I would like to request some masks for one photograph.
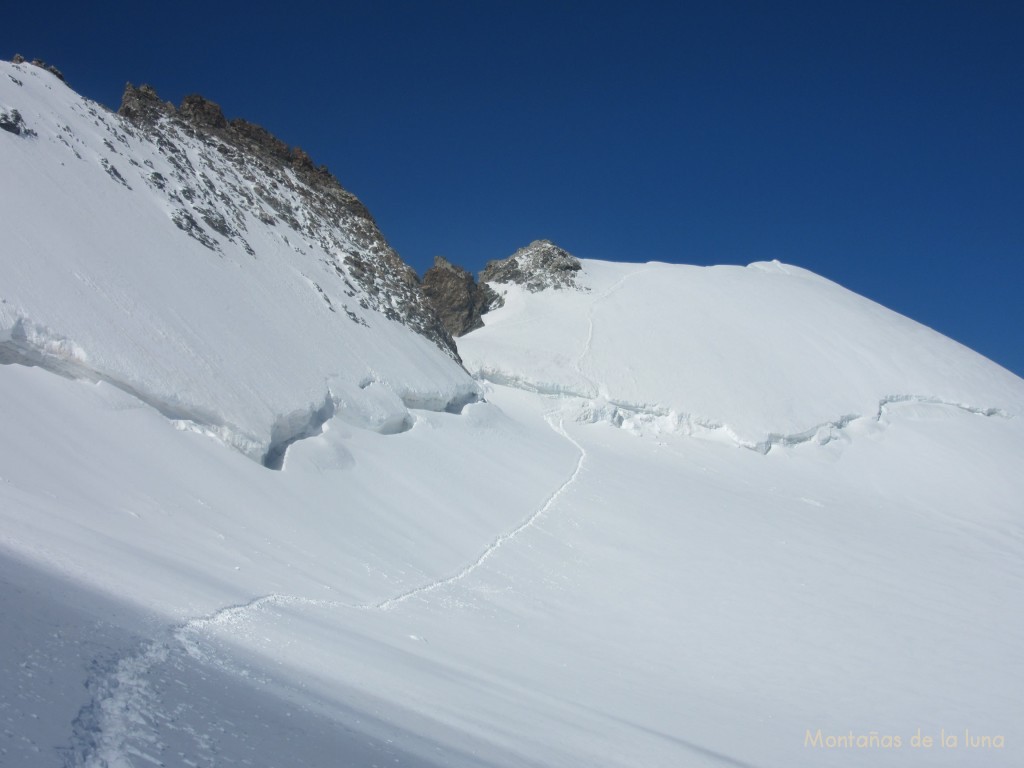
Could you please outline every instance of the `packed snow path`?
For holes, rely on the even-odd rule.
[[[578,455],[571,473],[532,514],[517,526],[494,539],[475,560],[451,576],[433,581],[377,603],[357,604],[278,594],[259,596],[245,603],[227,606],[210,614],[190,619],[171,628],[164,636],[145,643],[112,661],[92,663],[93,676],[84,684],[92,698],[80,711],[72,725],[71,747],[66,754],[65,764],[70,768],[132,768],[132,756],[157,765],[165,764],[159,756],[164,747],[158,735],[159,723],[173,718],[162,710],[160,698],[153,688],[150,678],[155,667],[167,663],[183,651],[194,660],[226,668],[225,663],[210,658],[200,645],[200,635],[213,628],[238,626],[260,611],[273,606],[300,605],[334,609],[389,611],[399,604],[461,581],[478,569],[499,549],[536,524],[578,480],[587,456],[585,448],[566,431],[562,417],[551,411],[544,416],[551,429],[574,446]],[[196,741],[203,744],[206,738],[200,733]]]
[[[586,359],[592,353],[594,334],[594,319],[598,305],[607,299],[632,277],[644,271],[642,268],[628,273],[620,278],[595,299],[589,308],[587,318],[588,325],[587,336],[582,349],[574,364],[575,370],[582,378],[588,382],[593,393],[592,397],[599,394],[603,397],[607,397],[607,394],[594,378],[584,372],[584,363]]]
[[[552,411],[544,417],[553,430],[574,446],[579,453],[574,469],[569,476],[549,497],[544,504],[518,526],[495,539],[482,553],[478,558],[454,575],[413,589],[375,605],[376,609],[387,610],[414,597],[424,595],[435,590],[458,582],[472,573],[482,565],[501,547],[535,524],[578,479],[586,458],[586,452],[582,445],[567,433],[562,417],[555,423]]]
[[[71,748],[65,753],[65,765],[69,768],[131,768],[134,758],[156,765],[165,765],[160,756],[165,747],[158,734],[162,727],[174,719],[173,714],[165,711],[152,682],[154,668],[172,661],[183,649],[189,657],[202,662],[209,661],[198,645],[196,635],[212,627],[236,624],[268,606],[286,604],[327,605],[327,602],[282,595],[266,595],[239,605],[231,605],[207,615],[190,619],[169,629],[164,635],[148,642],[112,660],[94,660],[91,666],[93,676],[84,684],[92,698],[80,711],[72,724]],[[194,734],[200,748],[206,740],[205,734]]]

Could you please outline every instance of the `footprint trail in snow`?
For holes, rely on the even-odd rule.
[[[160,638],[147,642],[111,661],[93,663],[93,672],[86,684],[91,697],[72,724],[71,748],[66,752],[66,768],[132,768],[135,757],[145,763],[160,765],[165,764],[161,756],[167,746],[159,736],[160,729],[175,719],[173,714],[165,711],[153,681],[156,668],[175,662],[182,654],[199,663],[210,663],[229,671],[227,665],[213,658],[201,645],[203,635],[214,629],[223,628],[236,632],[256,614],[269,608],[290,605],[381,611],[388,611],[409,600],[458,583],[478,569],[502,547],[536,524],[577,481],[586,460],[586,449],[567,432],[561,418],[556,421],[552,411],[544,417],[551,429],[574,446],[579,455],[571,472],[542,505],[517,526],[494,539],[477,558],[453,575],[433,581],[377,603],[355,604],[277,594],[264,595],[244,603],[225,607],[207,615],[193,618],[171,628]],[[198,746],[209,747],[207,736],[191,732]]]

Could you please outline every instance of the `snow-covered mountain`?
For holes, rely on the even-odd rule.
[[[147,89],[129,89],[121,117],[81,98],[40,66],[0,63],[0,581],[0,766],[263,766],[580,766],[1017,765],[1024,756],[1024,590],[1024,382],[956,343],[804,270],[778,263],[709,268],[590,261],[540,240],[484,270],[487,313],[471,301],[474,327],[453,345],[407,266],[389,249],[363,206],[302,154],[196,97],[173,109]]]
[[[495,277],[504,309],[485,316],[486,328],[461,339],[458,346],[469,371],[481,379],[551,395],[572,396],[585,405],[584,421],[604,419],[635,429],[650,428],[716,437],[763,452],[777,444],[790,445],[809,440],[826,443],[852,422],[864,417],[875,418],[890,404],[908,401],[936,403],[989,416],[1015,417],[1024,407],[1021,379],[933,331],[803,269],[776,262],[706,268],[654,263],[640,264],[581,262],[563,251],[555,258],[552,244],[539,241],[485,270],[482,278]]]
[[[29,64],[4,64],[0,111],[18,117],[18,130],[4,133],[4,182],[0,196],[7,242],[0,287],[0,330],[4,356],[79,377],[106,381],[137,396],[181,425],[214,433],[257,460],[275,461],[291,439],[315,430],[336,411],[359,424],[393,431],[408,422],[405,405],[438,410],[457,407],[476,397],[476,387],[458,366],[454,344],[430,310],[416,284],[416,275],[387,245],[363,205],[306,156],[245,121],[227,122],[215,104],[189,96],[179,111],[159,101],[152,89],[127,87],[121,118],[78,96],[52,74]]]

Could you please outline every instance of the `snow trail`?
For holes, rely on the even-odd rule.
[[[378,611],[387,611],[408,600],[459,582],[482,566],[496,551],[536,523],[579,478],[587,456],[585,448],[568,433],[560,416],[556,422],[553,410],[544,416],[551,429],[574,446],[578,455],[571,473],[534,512],[517,526],[494,539],[475,560],[453,575],[417,587],[377,603],[355,604],[274,593],[256,597],[246,602],[223,607],[211,613],[189,619],[170,628],[165,634],[107,662],[93,661],[91,677],[85,683],[92,697],[72,723],[71,747],[65,755],[65,768],[131,768],[133,757],[158,765],[164,764],[160,756],[165,747],[159,736],[159,723],[168,718],[160,709],[159,697],[151,682],[154,668],[171,660],[173,654],[182,652],[202,663],[212,661],[200,646],[199,635],[212,629],[225,628],[235,632],[257,612],[277,606],[296,605]]]
[[[563,421],[560,417],[556,426],[550,413],[544,417],[551,428],[575,447],[579,453],[574,469],[569,476],[548,498],[543,505],[515,528],[497,537],[481,554],[477,559],[452,576],[434,581],[403,593],[372,606],[374,609],[386,611],[397,605],[410,599],[458,582],[472,573],[481,566],[501,547],[535,524],[576,481],[581,473],[586,457],[586,449],[565,430]]]
[[[350,603],[274,593],[256,597],[246,602],[229,605],[170,627],[162,636],[141,644],[109,660],[95,659],[86,687],[91,697],[72,723],[71,747],[65,754],[65,768],[131,768],[134,760],[163,764],[160,756],[165,747],[160,737],[161,724],[170,718],[161,708],[159,693],[153,686],[154,668],[172,661],[175,654],[183,653],[201,663],[215,662],[201,647],[201,635],[220,628],[236,635],[257,612],[289,605],[368,611],[388,611],[405,602],[458,583],[479,569],[501,548],[535,525],[578,480],[588,457],[585,447],[565,429],[564,416],[556,407],[543,416],[549,427],[574,447],[578,454],[571,472],[535,511],[513,528],[497,536],[474,560],[452,575],[426,583],[376,603]],[[999,408],[983,408],[921,395],[889,395],[879,400],[877,411],[869,416],[850,416],[791,435],[770,434],[763,442],[754,444],[737,441],[740,446],[766,454],[775,446],[790,446],[813,440],[827,442],[858,419],[881,422],[893,405],[919,403],[954,408],[984,417],[1013,418]]]
[[[72,724],[71,747],[65,755],[65,768],[132,768],[132,756],[159,766],[165,764],[159,756],[165,747],[158,734],[160,722],[169,718],[161,711],[159,697],[151,682],[153,668],[169,661],[181,648],[191,657],[202,662],[208,660],[192,635],[213,627],[238,625],[253,613],[272,605],[300,604],[337,607],[343,604],[288,595],[271,594],[255,598],[245,603],[227,606],[209,614],[193,618],[172,627],[163,635],[109,661],[94,660],[92,673],[85,685],[91,696],[90,701],[82,707]]]
[[[594,317],[598,305],[609,297],[616,291],[630,278],[640,273],[644,269],[637,269],[628,273],[617,280],[591,302],[588,312],[588,333],[582,349],[574,364],[576,372],[591,385],[595,397],[600,392],[600,388],[592,377],[588,376],[583,370],[584,359],[591,354],[594,330]]]
[[[147,752],[161,753],[163,745],[156,734],[155,721],[159,718],[157,697],[149,682],[148,673],[154,666],[167,660],[170,649],[165,641],[156,640],[145,644],[137,651],[118,658],[109,666],[93,661],[94,676],[85,683],[92,698],[79,712],[72,724],[71,749],[65,754],[65,767],[70,768],[132,768],[131,754],[157,764],[162,764],[158,757]]]
[[[227,606],[205,616],[191,619],[172,629],[172,636],[185,650],[189,655],[201,661],[207,659],[191,636],[216,627],[236,627],[244,621],[252,614],[269,606],[292,605],[305,605],[323,607],[354,607],[338,601],[321,600],[273,593],[255,598],[245,603]]]

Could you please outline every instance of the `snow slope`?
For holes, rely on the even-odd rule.
[[[314,430],[332,412],[387,430],[407,427],[406,404],[441,410],[475,399],[476,388],[459,366],[424,338],[371,309],[351,277],[346,254],[369,256],[351,224],[336,221],[330,240],[316,241],[281,218],[270,224],[245,207],[225,209],[240,217],[230,225],[231,237],[205,232],[206,245],[176,224],[174,218],[221,215],[199,206],[200,190],[218,180],[215,199],[247,195],[261,200],[257,188],[276,188],[280,207],[303,214],[300,195],[255,168],[240,169],[220,156],[219,145],[169,126],[156,142],[123,119],[82,98],[45,70],[26,64],[0,64],[0,110],[17,110],[33,135],[3,133],[0,154],[5,179],[0,188],[0,219],[6,240],[0,268],[0,360],[20,359],[78,377],[112,382],[189,427],[213,433],[257,460],[272,457],[294,437]]]
[[[573,394],[596,403],[594,418],[657,422],[663,427],[717,435],[762,451],[774,444],[827,438],[855,417],[875,417],[888,402],[922,400],[1017,416],[1024,406],[1019,378],[933,331],[803,269],[774,262],[706,268],[663,264],[625,264],[583,260],[578,289],[529,292],[516,285],[491,285],[504,295],[506,305],[484,316],[485,327],[459,340],[466,367],[478,377],[547,393]]]
[[[42,70],[4,65],[23,85],[0,84],[0,105],[18,108],[36,138],[0,132],[0,159],[22,186],[0,181],[3,338],[0,358],[0,766],[622,766],[1012,766],[1024,760],[1024,475],[1023,382],[962,347],[811,274],[781,265],[705,269],[583,261],[582,290],[506,291],[506,304],[458,344],[476,383],[435,345],[353,299],[349,305],[368,325],[331,310],[296,270],[323,270],[250,221],[251,256],[225,240],[217,256],[150,211],[147,228],[116,236],[127,206],[158,210],[162,198],[141,186],[129,194],[44,131],[48,120],[68,124],[90,108]],[[291,413],[293,443],[272,437]],[[913,746],[916,732],[952,743]],[[94,148],[85,118],[74,133]],[[265,459],[273,446],[288,447],[277,463]],[[60,196],[77,182],[90,195]]]

